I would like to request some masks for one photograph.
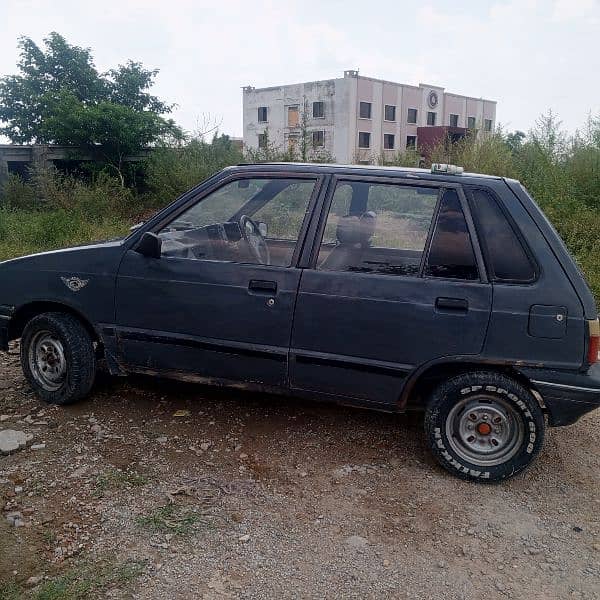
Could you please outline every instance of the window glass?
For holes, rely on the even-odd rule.
[[[476,261],[470,236],[457,192],[453,190],[445,191],[440,204],[440,208],[425,269],[425,275],[431,276],[467,280],[475,280],[479,278]]]
[[[473,116],[469,116],[467,120],[467,127],[470,129],[474,129],[476,126],[476,118]]]
[[[359,148],[370,148],[370,133],[368,132],[359,132]]]
[[[458,127],[459,117],[459,115],[457,114],[450,114],[449,119],[449,125],[452,127]]]
[[[384,134],[384,149],[394,149],[395,145],[395,136],[392,134]]]
[[[417,122],[417,109],[412,108],[408,108],[407,117],[407,122],[410,124],[416,124]]]
[[[490,119],[485,119],[484,123],[484,127],[485,131],[489,131],[488,132],[492,130],[492,120]]]
[[[384,119],[387,121],[395,121],[396,119],[396,106],[394,105],[385,105],[384,113]]]
[[[409,149],[415,149],[416,147],[416,136],[407,136],[406,141],[406,148]]]
[[[374,184],[363,182],[339,183],[333,197],[317,261],[317,269],[327,271],[342,271],[394,275],[418,275],[422,257],[438,197],[438,190],[430,187],[387,184]]]
[[[258,110],[258,121],[261,122],[266,122],[267,120],[267,111],[268,113],[267,107],[259,107]]]
[[[324,102],[322,101],[316,101],[314,102],[313,103],[313,118],[320,118],[324,117]]]
[[[254,178],[230,182],[207,196],[176,218],[158,233],[162,241],[162,256],[166,258],[177,258],[225,261],[242,263],[290,266],[300,231],[315,184],[314,180],[275,178]]]
[[[325,132],[321,130],[322,131],[313,131],[312,134],[312,140],[313,146],[317,147],[321,147],[324,146],[324,142]]]
[[[521,243],[500,207],[493,196],[484,190],[473,190],[473,211],[478,228],[480,241],[485,251],[491,278],[497,280],[505,280],[519,282],[527,282],[535,279],[535,269]]]
[[[371,110],[372,104],[368,102],[360,102],[359,107],[359,114],[360,118],[365,118],[370,119],[371,117]]]
[[[436,122],[436,113],[434,112],[427,112],[427,125],[431,126],[435,126]]]

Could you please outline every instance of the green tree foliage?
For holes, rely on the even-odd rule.
[[[140,63],[130,61],[102,75],[96,70],[90,50],[69,44],[60,34],[53,32],[44,41],[44,48],[40,48],[30,38],[24,37],[19,40],[20,56],[18,67],[21,73],[0,78],[0,121],[4,123],[0,131],[16,143],[56,143],[77,146],[116,172],[123,183],[123,159],[169,136],[181,137],[181,132],[174,122],[162,117],[174,108],[148,92],[158,71],[145,69]]]

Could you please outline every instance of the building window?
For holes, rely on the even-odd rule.
[[[467,127],[470,129],[475,129],[476,125],[476,118],[473,116],[469,116],[467,122]]]
[[[299,108],[296,104],[296,106],[289,106],[287,111],[288,117],[288,127],[299,127]]]
[[[262,133],[258,134],[258,147],[263,149],[266,148],[267,144],[267,134],[265,133]]]
[[[312,134],[312,143],[313,147],[320,147],[324,146],[325,133],[322,129],[318,131],[313,131]]]
[[[435,126],[436,122],[436,113],[434,112],[427,112],[427,125],[430,126]]]
[[[359,148],[366,148],[366,149],[370,148],[370,140],[371,134],[368,132],[359,132]]]
[[[313,102],[312,113],[313,118],[324,118],[324,102],[322,101],[315,101],[317,102]]]
[[[416,146],[417,136],[412,135],[408,135],[406,139],[406,149],[408,150],[412,149],[412,150],[416,149]]]
[[[394,105],[385,105],[384,110],[384,120],[389,121],[396,121],[396,106]]]
[[[492,128],[492,120],[490,119],[485,119],[484,123],[484,127],[485,131],[490,132],[491,132]]]
[[[417,109],[413,108],[408,108],[407,117],[407,123],[412,124],[416,124],[417,122],[417,117],[418,113]]]
[[[449,125],[452,127],[458,127],[459,119],[459,115],[457,114],[450,114],[449,119]]]
[[[395,136],[392,134],[384,134],[384,149],[389,150],[393,150],[395,146]]]
[[[267,122],[268,118],[268,108],[266,107],[258,107],[258,122]]]
[[[359,105],[359,116],[360,118],[371,119],[372,103],[368,102],[360,102]]]

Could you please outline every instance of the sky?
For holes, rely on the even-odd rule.
[[[423,0],[418,2],[401,0],[304,0],[292,2],[288,0],[102,0],[95,2],[76,0],[0,0],[0,76],[17,72],[18,36],[29,36],[40,45],[48,32],[57,31],[73,44],[92,48],[96,67],[102,72],[130,59],[142,62],[147,67],[160,69],[153,92],[177,106],[172,117],[189,132],[201,131],[217,123],[221,132],[235,136],[242,136],[242,86],[260,87],[340,77],[345,69],[358,69],[362,75],[410,84],[429,83],[441,86],[448,91],[497,101],[497,120],[506,130],[529,130],[539,115],[553,109],[569,132],[584,125],[589,113],[600,115],[600,0]]]

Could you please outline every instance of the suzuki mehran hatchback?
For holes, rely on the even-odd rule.
[[[25,377],[44,401],[65,405],[83,397],[91,390],[99,358],[113,375],[143,373],[318,398],[394,412],[421,407],[425,412],[425,435],[436,459],[451,472],[468,480],[497,481],[519,472],[529,464],[542,447],[546,419],[551,426],[569,425],[600,404],[599,323],[593,296],[561,240],[525,189],[515,180],[465,173],[449,165],[436,165],[430,170],[286,163],[229,167],[180,197],[124,239],[24,257],[0,264],[0,347],[6,351],[9,341],[21,337],[21,359]]]

